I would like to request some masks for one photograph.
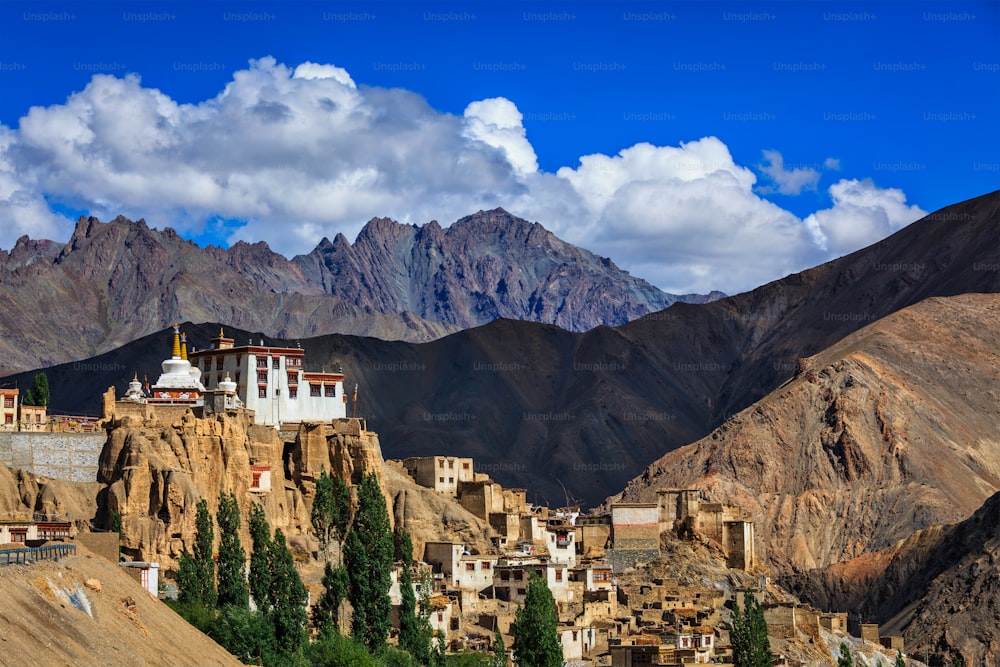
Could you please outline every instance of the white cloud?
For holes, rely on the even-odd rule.
[[[296,67],[293,74],[293,78],[306,79],[333,79],[345,86],[352,88],[356,88],[356,84],[345,69],[333,65],[325,64],[318,64],[310,62],[305,62]]]
[[[466,126],[464,135],[493,147],[501,149],[512,166],[522,174],[532,173],[538,170],[537,158],[533,148],[526,138],[526,133],[522,123],[522,114],[512,102],[504,98],[493,98],[469,103],[464,112]]]
[[[581,234],[568,233],[566,237],[629,266],[643,266],[642,276],[675,291],[705,290],[710,284],[731,292],[754,286],[808,265],[813,247],[805,229],[795,216],[752,192],[757,178],[750,169],[735,164],[725,144],[714,136],[675,147],[658,147],[643,143],[624,150],[614,157],[599,155],[584,156],[578,169],[562,168],[557,174],[571,182],[594,213],[594,222]]]
[[[225,219],[247,221],[229,239],[262,240],[286,255],[310,251],[321,237],[343,232],[351,239],[371,216],[389,216],[404,222],[451,221],[480,209],[501,206],[520,216],[539,221],[564,238],[604,255],[661,287],[672,291],[744,290],[860,246],[918,216],[899,190],[881,190],[869,182],[843,180],[829,189],[835,205],[803,220],[760,196],[754,170],[735,163],[725,143],[715,136],[667,147],[640,142],[613,155],[589,154],[553,173],[541,171],[517,106],[505,97],[471,101],[461,117],[436,111],[421,96],[405,90],[358,86],[347,71],[333,65],[307,62],[291,68],[268,56],[237,72],[216,98],[182,105],[160,91],[143,86],[139,77],[97,75],[63,104],[31,108],[14,130],[0,125],[0,247],[9,248],[19,234],[66,240],[72,223],[51,212],[49,202],[66,204],[106,219],[120,214],[191,233]],[[780,153],[768,151],[765,175],[783,192],[816,186],[815,169],[785,169]]]
[[[840,171],[840,160],[837,158],[829,157],[824,160],[824,168],[828,170],[836,171]]]
[[[829,187],[834,206],[811,214],[804,220],[819,246],[834,256],[845,254],[874,243],[927,214],[918,205],[906,205],[906,196],[901,190],[893,188],[884,189],[878,187],[870,180],[843,179]]]
[[[809,167],[796,167],[789,170],[785,169],[783,157],[779,151],[773,150],[764,150],[763,155],[768,164],[762,164],[758,166],[761,172],[767,176],[773,181],[774,185],[761,188],[761,192],[777,192],[787,195],[798,195],[804,190],[815,190],[820,178],[819,170]]]

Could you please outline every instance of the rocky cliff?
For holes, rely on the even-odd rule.
[[[50,520],[74,522],[77,530],[89,530],[90,522],[97,512],[97,496],[101,485],[97,483],[76,483],[40,477],[23,470],[16,470],[0,465],[0,520],[31,520],[33,516],[39,515]]]
[[[139,408],[109,403],[108,440],[101,455],[98,523],[107,522],[115,511],[122,517],[122,551],[132,559],[159,561],[167,571],[175,568],[182,551],[192,551],[195,533],[196,503],[204,497],[214,517],[220,491],[235,493],[241,509],[243,544],[249,549],[248,513],[253,502],[262,506],[273,529],[279,528],[306,552],[317,549],[310,520],[316,478],[324,471],[355,486],[366,471],[376,472],[392,522],[411,532],[418,559],[426,541],[456,540],[485,551],[490,548],[489,527],[452,500],[416,485],[396,463],[385,467],[378,435],[366,429],[363,420],[346,419],[327,424],[302,424],[296,433],[283,436],[272,428],[253,424],[240,412],[201,419],[183,408]],[[251,489],[252,467],[270,470],[270,490],[266,492]]]
[[[333,425],[303,424],[293,440],[284,441],[273,428],[253,424],[242,413],[222,414],[212,418],[198,418],[189,410],[157,408],[143,416],[115,415],[108,420],[109,437],[101,456],[98,481],[106,486],[101,495],[98,521],[108,522],[113,512],[122,516],[122,551],[134,559],[158,561],[167,569],[175,568],[181,552],[192,550],[195,532],[195,506],[200,498],[205,498],[213,517],[217,511],[219,491],[234,492],[241,508],[243,544],[250,545],[247,517],[252,504],[261,504],[273,529],[281,529],[288,536],[303,536],[306,548],[315,547],[311,535],[310,513],[316,478],[323,469],[356,485],[365,469],[382,476],[382,459],[377,435],[364,430],[359,420],[344,420]],[[252,466],[270,471],[270,490],[251,490]]]

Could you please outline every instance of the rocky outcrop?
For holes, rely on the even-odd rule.
[[[450,541],[466,545],[467,549],[485,553],[493,552],[494,548],[490,538],[493,533],[489,525],[460,505],[456,500],[414,483],[398,461],[387,461],[384,470],[385,489],[391,498],[391,516],[395,525],[409,533],[413,544],[415,557],[420,560],[423,556],[425,544],[430,541]]]
[[[77,530],[88,530],[91,520],[97,512],[97,493],[101,486],[97,483],[80,483],[44,478],[20,469],[13,469],[0,465],[0,520],[30,520],[34,517],[57,521],[68,521],[74,523]]]
[[[284,441],[273,428],[253,424],[240,413],[223,414],[211,419],[198,418],[189,410],[178,416],[153,409],[150,420],[125,416],[108,423],[109,437],[101,456],[99,480],[106,487],[101,497],[100,521],[108,522],[113,512],[122,516],[122,551],[134,559],[159,561],[165,569],[174,569],[181,553],[192,549],[195,532],[196,503],[204,497],[214,517],[220,491],[235,493],[242,515],[241,533],[245,546],[250,544],[247,519],[252,503],[261,504],[273,529],[280,528],[288,537],[301,536],[311,544],[310,512],[316,477],[323,468],[354,484],[360,480],[361,470],[374,470],[381,480],[381,455],[376,434],[365,431],[357,420],[342,420],[333,426],[303,425],[294,440]],[[270,491],[252,490],[252,466],[268,469],[270,476]]]

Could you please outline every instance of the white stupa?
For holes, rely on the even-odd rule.
[[[133,380],[129,383],[128,388],[122,400],[131,402],[140,403],[146,402],[142,387],[142,383],[138,380],[137,376],[134,376]]]
[[[181,334],[175,323],[172,356],[161,364],[162,373],[152,388],[152,396],[147,402],[156,403],[202,405],[205,388],[200,380],[200,370],[188,361],[187,356],[186,336]]]

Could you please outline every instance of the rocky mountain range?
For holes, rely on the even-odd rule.
[[[702,302],[722,295],[674,297],[619,269],[611,261],[560,240],[537,223],[529,223],[498,208],[463,218],[444,231],[435,221],[421,227],[374,218],[361,231],[353,246],[340,234],[332,243],[325,239],[309,254],[288,260],[265,245],[240,242],[225,250],[212,246],[203,248],[178,236],[172,229],[156,230],[121,217],[107,223],[81,216],[67,244],[21,238],[9,253],[0,252],[0,317],[6,332],[0,339],[0,374],[86,358],[117,347],[178,321],[217,322],[286,339],[341,332],[393,340],[426,341],[501,317],[553,323],[580,331],[602,324],[619,324],[682,300]]]
[[[420,227],[397,223],[387,218],[373,219],[362,229],[353,245],[341,234],[331,242],[325,237],[311,253],[292,260],[310,282],[322,285],[324,291],[343,300],[381,313],[412,312],[432,322],[444,322],[468,329],[501,318],[550,323],[571,331],[584,331],[599,325],[618,325],[677,302],[702,303],[725,296],[717,292],[707,295],[670,295],[619,269],[612,261],[562,241],[538,223],[530,223],[499,208],[466,216],[444,229],[435,220]]]
[[[1000,291],[1000,192],[944,208],[864,250],[740,295],[701,305],[679,303],[616,328],[600,327],[578,335],[550,325],[500,319],[423,345],[338,335],[301,340],[309,361],[317,368],[343,366],[349,384],[360,384],[359,412],[382,435],[387,457],[451,453],[473,456],[482,469],[507,486],[521,486],[551,503],[568,496],[591,506],[616,493],[649,464],[670,451],[699,439],[794,376],[800,358],[816,355],[862,327],[931,296]],[[54,409],[96,413],[99,394],[110,384],[123,390],[133,372],[155,378],[170,336],[157,334],[91,360],[50,368]],[[218,331],[218,324],[185,327],[193,344],[202,348]],[[229,329],[237,340],[266,338],[259,332]],[[7,379],[27,387],[31,373]]]

